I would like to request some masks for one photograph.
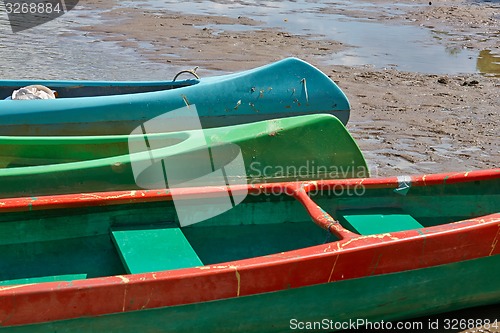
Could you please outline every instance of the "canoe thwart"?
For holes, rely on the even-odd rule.
[[[115,229],[111,231],[113,240],[119,253],[120,257],[125,268],[128,273],[133,274],[185,268],[199,266],[203,266],[203,264],[180,229],[176,227],[169,227],[165,228],[121,229]]]
[[[403,231],[422,228],[424,227],[410,215],[399,209],[381,208],[376,209],[351,210],[339,211],[338,214],[342,224],[350,231],[365,235]]]

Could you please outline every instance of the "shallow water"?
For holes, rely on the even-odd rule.
[[[422,6],[395,3],[379,5],[361,1],[337,0],[310,1],[306,0],[286,1],[215,1],[203,0],[178,2],[173,0],[119,1],[116,6],[125,7],[141,7],[161,11],[168,10],[191,14],[222,15],[233,17],[244,16],[263,22],[258,26],[237,25],[197,26],[201,29],[207,26],[218,33],[225,30],[240,31],[276,27],[291,33],[316,38],[336,40],[353,47],[324,57],[324,62],[333,65],[370,65],[379,68],[393,67],[405,71],[448,74],[480,72],[500,77],[500,55],[484,50],[479,53],[466,49],[448,49],[440,38],[436,38],[437,33],[421,27],[409,25],[396,25],[352,17],[337,13],[342,11],[383,12],[387,16],[400,15],[406,6]],[[40,26],[14,34],[11,30],[5,11],[0,11],[0,79],[36,78],[45,79],[153,80],[170,79],[177,70],[169,65],[150,61],[135,49],[121,47],[117,43],[90,36],[77,29],[82,26],[103,23],[98,11],[79,6],[55,20]],[[140,44],[145,48],[149,46]]]
[[[334,6],[336,12],[345,10],[366,12],[383,11],[386,16],[402,15],[404,7],[417,7],[423,4],[412,5],[397,3],[376,5],[368,2],[343,0],[331,1],[312,1],[304,0],[276,2],[272,1],[238,1],[224,2],[204,0],[180,2],[172,0],[121,1],[121,6],[141,6],[161,10],[169,10],[184,13],[210,15],[224,15],[233,17],[244,16],[263,22],[261,26],[230,25],[218,26],[211,25],[203,26],[219,31],[242,31],[255,29],[277,27],[293,34],[304,35],[314,38],[322,38],[339,41],[353,47],[343,52],[332,54],[324,59],[330,65],[370,65],[380,68],[392,67],[400,70],[427,73],[455,74],[476,72],[498,74],[498,67],[487,58],[472,50],[446,47],[441,39],[436,37],[437,33],[425,28],[411,25],[399,25],[377,22],[366,19],[355,18],[344,15],[329,13]]]
[[[85,9],[78,5],[74,10],[70,11],[57,19],[31,29],[13,34],[4,10],[0,11],[0,79],[76,79],[99,80],[152,80],[169,79],[173,76],[171,69],[168,65],[150,62],[141,56],[136,50],[121,47],[114,42],[106,42],[87,35],[83,32],[77,30],[80,26],[96,24],[100,20],[99,12]]]

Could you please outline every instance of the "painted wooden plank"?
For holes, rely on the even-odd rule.
[[[339,212],[339,216],[341,216],[344,221],[346,228],[362,235],[366,235],[402,231],[423,228],[423,226],[411,216],[400,209],[368,209],[364,210],[351,210]]]
[[[112,237],[118,250],[123,263],[128,273],[133,274],[185,268],[199,266],[204,266],[180,229],[181,228],[164,228],[112,230]]]
[[[49,276],[29,278],[9,280],[0,281],[0,286],[13,285],[27,284],[38,283],[49,282],[68,281],[79,280],[87,278],[87,274],[68,274],[66,275],[61,275]]]

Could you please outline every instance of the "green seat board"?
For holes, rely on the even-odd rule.
[[[112,237],[117,247],[123,263],[128,273],[132,274],[177,269],[203,265],[181,230],[175,227],[173,228],[168,228],[112,230]]]
[[[423,228],[423,226],[411,216],[399,209],[368,209],[364,210],[353,210],[339,211],[338,214],[345,227],[350,230],[358,233],[362,235],[366,235],[402,231]]]
[[[41,277],[25,278],[21,279],[9,280],[0,281],[0,286],[11,285],[27,284],[38,283],[48,282],[69,281],[78,280],[87,278],[87,274],[69,274],[65,275],[47,276]]]

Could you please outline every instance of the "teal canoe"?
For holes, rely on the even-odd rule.
[[[142,135],[63,137],[0,137],[0,197],[26,196],[144,188],[163,188],[167,186],[161,170],[157,170],[161,176],[158,184],[151,183],[141,168],[140,172],[134,171],[134,166],[147,164],[145,168],[167,162],[176,170],[171,171],[180,182],[184,178],[197,178],[218,170],[240,156],[241,168],[226,175],[227,180],[235,179],[250,183],[320,179],[363,177],[369,176],[365,160],[356,143],[337,117],[321,114],[283,118],[239,125],[200,130]],[[185,173],[183,169],[190,169],[209,161],[208,171],[198,171],[202,174]],[[149,146],[140,144],[147,141]]]
[[[168,112],[190,105],[197,107],[203,128],[225,126],[277,118],[318,113],[327,113],[337,116],[345,125],[349,118],[349,103],[345,95],[335,83],[323,73],[306,62],[293,58],[289,58],[266,66],[238,73],[214,77],[167,82],[98,82],[74,81],[0,81],[0,135],[92,135],[127,134],[146,121]],[[45,86],[57,92],[58,98],[49,100],[6,100],[15,89],[36,84]]]
[[[248,190],[245,200],[226,212],[189,226],[182,226],[175,210],[179,201],[190,204],[192,214],[209,213],[211,206],[203,198],[221,198],[228,195],[228,189],[219,187],[188,188],[171,191],[124,191],[25,198],[0,199],[0,331],[16,333],[68,332],[223,332],[328,332],[351,328],[361,331],[400,327],[395,321],[470,307],[498,303],[500,298],[500,169],[467,172],[387,178],[353,179],[237,186],[231,188],[232,195]],[[412,319],[408,332],[430,329],[428,320]]]

